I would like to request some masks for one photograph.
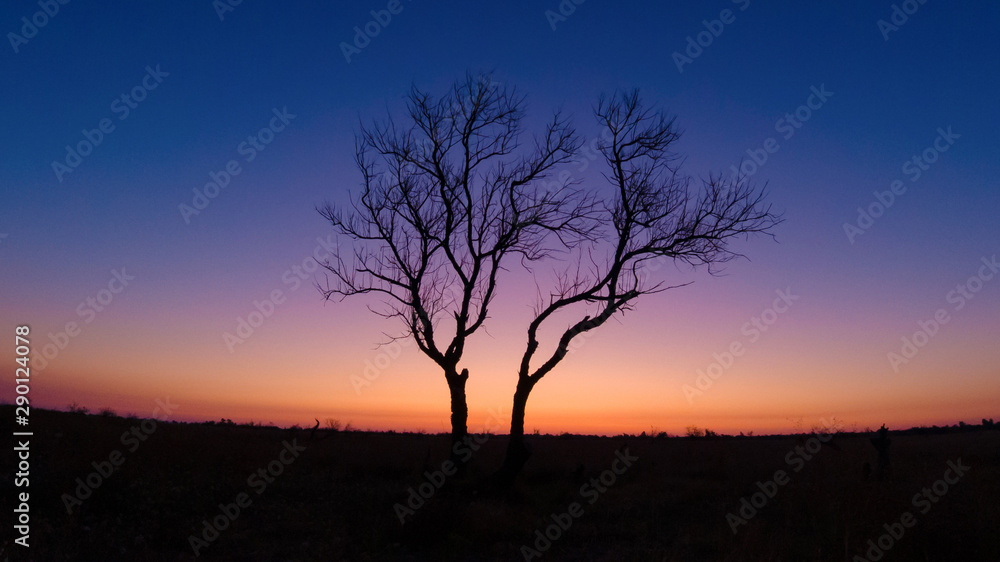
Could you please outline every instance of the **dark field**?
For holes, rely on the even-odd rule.
[[[159,423],[147,435],[135,419],[34,410],[31,417],[30,468],[30,550],[16,545],[8,522],[2,552],[12,560],[194,560],[190,536],[201,539],[198,558],[209,560],[524,560],[522,545],[538,550],[532,560],[862,560],[867,551],[883,560],[1000,560],[1000,432],[973,426],[940,434],[891,434],[890,466],[884,479],[878,479],[877,454],[867,434],[839,434],[826,447],[810,436],[733,438],[533,437],[534,455],[515,486],[502,494],[479,486],[485,476],[500,464],[506,436],[490,436],[472,456],[467,477],[437,475],[449,453],[447,436],[296,430],[239,426]],[[12,521],[15,498],[13,455],[9,448],[2,461],[5,520]],[[400,523],[397,513],[420,484],[428,498]],[[65,493],[72,497],[87,478],[98,485],[67,514]],[[106,478],[95,473],[117,461],[121,467]],[[222,531],[206,530],[204,520],[217,520]],[[3,420],[14,419],[12,406],[3,406]],[[138,433],[123,441],[121,435],[135,426]],[[742,506],[746,524],[726,516],[738,517]],[[887,551],[872,550],[880,538]],[[541,539],[547,529],[556,540]]]

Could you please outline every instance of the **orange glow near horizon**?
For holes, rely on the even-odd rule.
[[[1000,379],[985,361],[962,356],[964,346],[958,334],[938,336],[952,343],[923,351],[925,359],[902,374],[893,374],[879,345],[830,342],[820,348],[799,333],[792,313],[752,343],[739,333],[740,321],[723,330],[696,321],[684,332],[657,319],[662,318],[654,308],[591,335],[536,387],[528,403],[525,432],[609,435],[661,431],[680,436],[691,425],[727,434],[807,432],[835,419],[847,431],[879,427],[883,422],[893,428],[971,423],[995,416],[1000,397]],[[230,353],[218,340],[162,323],[153,336],[124,328],[95,328],[89,338],[74,342],[32,380],[33,405],[62,410],[73,401],[94,411],[107,406],[120,414],[152,415],[157,397],[179,405],[173,418],[183,421],[229,420],[307,426],[332,418],[360,429],[445,433],[451,429],[447,386],[437,368],[409,342],[376,348],[378,321],[359,315],[356,329],[332,326],[331,308],[302,306],[296,311],[310,319],[292,340],[283,330],[296,330],[290,317],[277,317],[253,336],[254,345]],[[467,388],[471,432],[507,433],[515,377],[514,367],[520,336],[502,325],[489,336],[476,336],[464,363],[472,373]],[[745,351],[706,388],[687,401],[684,385],[697,388],[697,378],[729,348],[732,341],[744,341]],[[949,379],[938,375],[944,365],[962,368]],[[658,330],[665,343],[656,346],[645,340]],[[186,337],[183,354],[173,354],[173,342]],[[849,346],[854,350],[836,365],[830,360]],[[103,342],[116,341],[114,350]],[[196,365],[184,357],[198,357]]]

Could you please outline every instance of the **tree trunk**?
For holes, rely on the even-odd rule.
[[[460,475],[465,473],[465,463],[461,461],[458,452],[463,448],[465,440],[468,434],[468,409],[465,389],[468,378],[468,369],[463,369],[461,373],[446,374],[446,379],[449,387],[451,399],[451,416],[452,432],[451,449],[449,458],[457,467]]]
[[[530,457],[531,453],[524,440],[524,420],[527,400],[534,385],[527,377],[520,377],[514,396],[511,419],[510,437],[503,464],[497,476],[497,482],[502,488],[512,485]]]

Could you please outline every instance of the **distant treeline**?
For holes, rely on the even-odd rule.
[[[701,439],[729,439],[778,438],[819,433],[818,429],[787,434],[755,435],[753,431],[733,435],[720,433],[690,425],[684,435],[673,435],[666,432],[654,430],[637,434],[624,433],[609,436],[563,433],[559,434],[544,434],[534,431],[533,437],[568,439],[572,438],[602,438]],[[374,430],[355,428],[350,422],[342,426],[338,419],[327,418],[325,426],[321,428],[318,418],[315,426],[304,428],[298,424],[284,428],[275,425],[252,421],[243,423],[237,423],[226,417],[217,421],[190,422],[170,420],[163,420],[174,424],[253,428],[292,431],[305,431],[329,433],[344,432],[354,432],[411,435],[450,435],[446,432],[434,433],[419,431]],[[979,424],[967,424],[963,420],[953,425],[940,426],[936,425],[915,427],[901,430],[892,430],[892,434],[922,434],[931,435],[973,431],[1000,430],[1000,424],[996,424],[993,418],[987,419],[983,418]],[[139,419],[135,414],[120,416],[109,408],[102,408],[95,414],[91,414],[88,408],[82,407],[74,403],[67,407],[65,412],[60,410],[36,409],[43,411],[112,418]],[[837,430],[834,434],[846,436],[874,434],[875,430],[868,428],[854,431]],[[1,406],[13,406],[7,404]]]

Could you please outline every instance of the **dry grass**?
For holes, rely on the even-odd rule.
[[[507,438],[493,435],[473,457],[466,481],[452,480],[401,526],[393,508],[447,457],[447,436],[319,431],[310,442],[310,428],[298,431],[261,427],[162,424],[132,453],[119,439],[137,420],[33,410],[31,462],[32,557],[36,560],[183,560],[195,558],[187,540],[241,492],[248,492],[252,503],[200,556],[212,560],[523,560],[519,549],[576,500],[585,510],[541,558],[545,560],[852,560],[907,510],[918,519],[882,560],[997,560],[1000,556],[1000,509],[1000,431],[969,430],[942,435],[892,435],[892,474],[885,482],[863,476],[863,464],[875,461],[875,451],[865,435],[838,435],[836,449],[825,447],[794,473],[785,456],[802,442],[798,437],[756,437],[743,439],[536,437],[531,440],[535,453],[516,488],[504,494],[474,493],[475,483],[499,463]],[[725,517],[780,468],[790,473],[790,481],[734,536]],[[70,516],[61,498],[116,448],[126,461]],[[942,477],[948,462],[959,458],[972,469],[923,515],[911,504],[912,496]],[[246,478],[278,457],[283,441],[294,439],[307,448],[258,496]],[[640,459],[590,505],[579,489],[613,464],[616,451],[625,447]],[[10,461],[4,460],[4,485],[13,493]]]

